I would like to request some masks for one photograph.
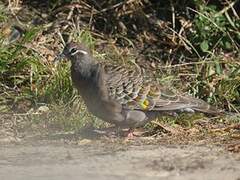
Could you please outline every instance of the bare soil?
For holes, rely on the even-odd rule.
[[[180,180],[196,179],[219,180],[240,180],[240,154],[227,151],[225,146],[217,143],[213,143],[209,140],[205,141],[191,141],[187,139],[186,142],[177,140],[176,137],[170,136],[153,138],[149,137],[142,137],[127,141],[123,138],[83,138],[82,134],[66,133],[28,134],[23,137],[15,137],[2,131],[0,138],[0,180],[20,180],[27,179],[31,180],[46,179],[50,180],[81,179],[90,180],[94,179],[103,180],[122,180],[126,179],[131,180],[175,179]]]

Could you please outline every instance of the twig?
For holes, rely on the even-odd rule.
[[[188,9],[196,13],[205,18],[210,22],[217,28],[221,31],[225,33],[226,32],[213,21],[213,20],[202,13],[195,10],[189,7],[188,8]]]
[[[207,64],[216,63],[216,61],[202,61],[198,62],[192,62],[179,64],[164,66],[160,68],[172,68],[184,66],[192,65],[196,65]],[[222,63],[224,63],[223,61]]]
[[[235,1],[231,3],[220,11],[213,16],[216,17],[220,15],[225,13],[226,12],[231,8],[234,9],[233,6],[239,1],[237,0],[235,0]],[[234,15],[239,18],[236,12],[234,14]],[[234,12],[236,10],[232,11]]]
[[[201,58],[200,54],[198,52],[188,39],[184,37],[180,34],[178,33],[173,29],[169,27],[168,28],[168,29],[176,33],[181,40],[190,46],[199,58]],[[186,49],[188,49],[187,47]]]
[[[172,133],[173,134],[177,134],[178,131],[171,127],[163,124],[159,122],[155,121],[152,121],[150,122],[157,125],[168,132]]]
[[[171,5],[172,19],[172,29],[175,30],[176,25],[175,22],[176,24],[175,20],[176,18],[175,14],[175,10],[172,0],[170,1]],[[175,42],[175,37],[176,35],[174,31],[173,32],[173,36],[172,41]]]

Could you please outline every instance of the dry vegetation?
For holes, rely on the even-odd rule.
[[[0,2],[0,23],[1,27],[0,38],[0,108],[1,116],[0,125],[6,129],[11,130],[16,134],[25,130],[31,126],[38,129],[73,130],[92,124],[99,126],[104,126],[88,114],[72,86],[69,74],[69,65],[65,63],[60,66],[54,66],[53,61],[62,48],[65,40],[72,39],[86,43],[92,49],[94,56],[103,61],[109,61],[128,64],[135,62],[156,78],[161,84],[174,86],[180,91],[186,92],[203,99],[230,113],[224,117],[209,118],[202,115],[182,115],[176,118],[164,117],[160,120],[146,127],[151,135],[162,134],[180,134],[184,133],[184,137],[211,138],[230,144],[230,150],[239,152],[240,130],[239,125],[240,119],[237,115],[240,110],[240,24],[239,11],[240,5],[239,1],[230,1],[226,0],[214,1],[197,0],[193,1],[185,1],[125,0],[96,1],[88,0],[54,0],[50,1],[24,0],[10,0]]]

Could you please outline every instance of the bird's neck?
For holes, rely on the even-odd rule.
[[[72,64],[72,71],[76,73],[77,74],[82,78],[86,79],[90,77],[91,75],[95,64],[94,61],[84,61],[76,60],[78,61],[74,61]]]

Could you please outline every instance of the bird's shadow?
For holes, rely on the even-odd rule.
[[[98,140],[104,138],[123,138],[125,135],[126,131],[121,130],[115,127],[103,128],[88,127],[84,127],[75,131],[53,133],[49,133],[46,135],[35,137],[37,136],[33,137],[38,139],[55,140],[73,141],[77,141],[80,139]]]
[[[76,134],[77,134],[81,137],[87,139],[99,139],[104,137],[113,138],[121,138],[126,136],[127,131],[114,126],[114,127],[103,128],[85,127],[82,128],[77,131]]]

